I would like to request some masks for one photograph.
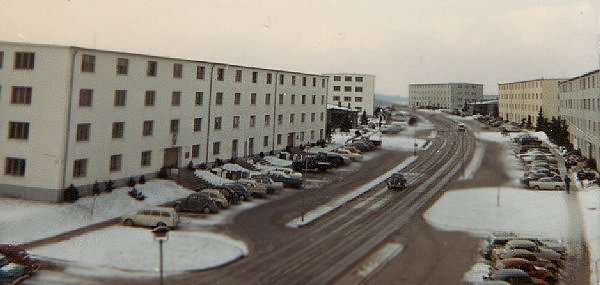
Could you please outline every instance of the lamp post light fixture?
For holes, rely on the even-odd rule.
[[[154,239],[159,242],[159,259],[160,281],[160,285],[164,285],[163,276],[163,268],[164,270],[163,263],[163,243],[167,241],[168,241],[168,236],[169,228],[165,226],[158,226],[151,231],[154,235]]]

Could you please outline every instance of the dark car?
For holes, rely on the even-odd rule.
[[[499,269],[492,275],[492,279],[495,280],[505,281],[513,285],[533,285],[534,283],[527,273],[522,270],[518,269]]]
[[[241,199],[237,192],[234,190],[230,188],[221,186],[214,187],[214,188],[220,191],[229,202],[232,205],[236,205],[240,203]]]
[[[24,247],[18,245],[6,244],[0,244],[0,254],[2,255],[12,262],[24,265],[28,270],[33,271],[37,270],[40,266],[39,261],[34,258],[26,251]]]
[[[204,193],[192,193],[185,199],[177,202],[174,209],[178,212],[202,212],[207,214],[210,213],[219,213],[219,208],[217,204],[214,200],[210,198],[208,194]]]
[[[240,200],[248,201],[252,200],[252,195],[244,185],[237,183],[226,183],[228,184],[224,184],[221,186],[232,190],[238,195],[238,196]]]
[[[342,166],[346,164],[346,160],[342,156],[338,154],[321,152],[317,154],[317,156],[319,161],[329,162],[333,167],[338,167]]]
[[[292,165],[292,169],[295,171],[301,172],[306,171],[314,171],[323,172],[330,168],[331,166],[330,162],[325,161],[321,161],[317,159],[314,157],[307,157],[300,160],[293,161]],[[273,179],[276,181],[278,180]]]
[[[406,187],[406,182],[407,182],[405,178],[402,174],[398,173],[394,173],[386,182],[388,189],[393,190],[404,190]]]
[[[276,182],[282,182],[285,187],[294,188],[299,188],[303,185],[303,180],[300,178],[291,176],[281,172],[277,171],[273,171],[268,174],[271,179]]]

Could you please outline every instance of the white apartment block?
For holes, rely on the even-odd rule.
[[[566,120],[569,128],[570,141],[576,149],[580,149],[584,156],[600,161],[600,70],[596,70],[589,73],[564,81],[559,84],[560,114],[561,118]]]
[[[338,73],[334,74],[324,74],[329,77],[329,94],[328,103],[334,105],[340,105],[354,110],[359,112],[359,116],[364,110],[369,116],[373,115],[374,108],[375,76],[366,74],[345,74]]]
[[[537,116],[541,108],[546,118],[559,117],[559,100],[558,83],[566,79],[536,79],[532,80],[506,83],[498,83],[499,95],[499,115],[505,120],[512,122],[519,123],[530,120],[534,126],[537,121]]]
[[[161,167],[184,167],[191,161],[196,164],[282,150],[287,146],[314,143],[324,137],[327,88],[327,76],[191,60],[63,46],[27,44],[0,42],[0,133],[0,158],[4,162],[0,176],[0,195],[39,200],[60,201],[65,188],[72,184],[81,189],[89,189],[94,182],[112,180],[118,185],[133,176],[153,177]]]
[[[483,84],[461,83],[442,83],[440,84],[409,84],[409,106],[416,108],[433,108],[448,109],[452,111],[458,111],[463,109],[468,102],[472,102],[481,101],[483,98]]]

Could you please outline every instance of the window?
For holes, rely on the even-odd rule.
[[[320,121],[323,121],[324,119],[324,114],[322,111],[320,114]]]
[[[222,68],[218,68],[217,71],[217,80],[219,81],[223,81],[224,79],[224,69]]]
[[[236,156],[237,158],[238,152],[238,141],[237,139],[233,139],[232,142],[231,152],[231,156],[235,158]]]
[[[116,74],[119,75],[127,75],[128,73],[128,68],[129,60],[126,58],[117,58],[116,70]]]
[[[339,101],[340,100],[340,96],[333,96],[333,100],[335,101]]]
[[[215,117],[214,125],[214,129],[216,130],[220,130],[222,125],[222,117]]]
[[[316,113],[311,113],[311,122],[315,122],[316,115],[314,114]]]
[[[302,104],[306,104],[306,95],[302,95],[301,98],[301,102]]]
[[[294,123],[295,116],[296,115],[292,113],[292,114],[289,115],[289,123],[292,124]]]
[[[341,81],[341,76],[334,76],[334,81]]]
[[[213,145],[213,155],[219,155],[220,153],[220,142],[214,142]]]
[[[4,52],[2,51],[0,51],[0,70],[3,66]]]
[[[251,115],[250,118],[249,127],[255,127],[256,120],[256,116],[255,115]]]
[[[235,93],[234,96],[234,105],[240,105],[241,99],[241,94],[239,93]]]
[[[91,89],[80,89],[79,100],[79,107],[91,107],[93,102],[93,90]]]
[[[363,77],[355,77],[355,81],[358,82],[363,82]]]
[[[31,103],[32,91],[32,87],[14,86],[12,88],[11,104],[23,104],[30,105]]]
[[[292,94],[291,97],[291,104],[295,104],[295,99],[296,95],[294,94]]]
[[[344,86],[344,92],[352,92],[352,86]]]
[[[240,116],[233,116],[233,129],[237,129],[239,128]]]
[[[314,76],[312,79],[312,86],[315,87],[316,87],[316,79]]]
[[[29,131],[29,123],[27,122],[9,122],[9,131],[8,138],[11,139],[17,139],[26,140],[28,139]]]
[[[269,143],[269,136],[264,136],[263,139],[263,147],[268,147]]]
[[[235,82],[242,82],[242,70],[236,70],[235,75]]]
[[[270,105],[270,94],[268,93],[266,94],[265,95],[265,105]]]
[[[315,136],[315,131],[313,130],[310,131],[310,136],[311,138],[309,139],[314,140]]]
[[[202,119],[200,118],[194,118],[194,126],[193,128],[194,132],[200,132],[201,130],[202,123]]]
[[[111,155],[110,160],[110,164],[109,168],[110,172],[116,172],[121,171],[122,165],[122,156],[121,154],[117,154],[115,155]]]
[[[304,113],[302,113],[301,116],[301,123],[304,123],[305,121],[306,114]]]
[[[173,92],[172,93],[172,100],[171,105],[174,106],[180,106],[181,96],[181,92],[179,91],[175,91]]]
[[[95,61],[96,57],[94,55],[84,54],[82,55],[81,72],[95,72]]]
[[[322,78],[321,87],[324,88],[326,87],[326,79],[324,78]]]
[[[146,167],[151,165],[151,163],[152,151],[143,151],[141,154],[141,167]]]
[[[284,103],[284,96],[283,94],[279,94],[279,100],[278,98],[279,102],[280,105]]]
[[[115,139],[123,138],[124,132],[124,127],[125,123],[123,122],[113,122],[112,127],[112,138]]]
[[[271,73],[267,73],[266,79],[266,83],[268,84],[272,84],[272,75]]]
[[[284,84],[284,76],[285,75],[281,74],[279,76],[279,84],[282,85]]]
[[[147,76],[152,77],[156,77],[157,75],[157,73],[158,65],[156,61],[148,61],[147,64]]]
[[[196,106],[200,106],[203,105],[203,92],[196,92],[195,103]]]
[[[346,82],[351,82],[352,80],[352,76],[345,76],[344,79]]]
[[[266,126],[270,126],[270,115],[265,115],[264,120],[264,125]]]
[[[173,134],[177,134],[179,129],[179,120],[177,119],[172,119],[170,122],[170,133]]]
[[[302,86],[306,86],[307,80],[306,76],[303,76],[302,81]]]
[[[78,142],[85,142],[89,141],[90,137],[90,132],[91,124],[87,123],[82,123],[77,125],[76,140]]]
[[[249,154],[252,155],[254,154],[254,138],[249,138],[248,140],[248,144]]]
[[[253,72],[252,73],[252,83],[257,83],[258,74],[259,73],[255,71]]]
[[[200,154],[200,145],[198,144],[194,145],[192,145],[192,158],[199,158]]]
[[[364,98],[360,97],[355,97],[355,102],[362,102],[362,99]]]
[[[216,93],[215,104],[218,105],[222,105],[223,98],[223,94],[222,92],[218,92]]]
[[[23,177],[25,175],[26,161],[25,159],[13,158],[6,158],[5,167],[5,173],[6,175]]]
[[[114,106],[121,106],[121,107],[126,105],[126,102],[127,90],[115,90],[114,102]]]
[[[155,106],[155,97],[156,91],[152,90],[148,90],[145,92],[145,96],[144,105],[147,106]]]
[[[296,84],[296,76],[294,75],[290,78],[292,78],[291,81],[292,86],[295,86]]]
[[[321,105],[324,105],[325,103],[325,96],[323,95],[321,95]]]
[[[357,86],[355,88],[355,92],[362,92],[363,91],[363,87]]]
[[[279,125],[283,124],[283,115],[281,114],[279,114],[277,120],[278,118],[278,123]]]
[[[152,136],[153,134],[153,125],[154,121],[152,120],[145,120],[143,124],[143,136]]]
[[[78,159],[74,161],[73,168],[73,177],[76,178],[86,177],[87,173],[87,159]]]
[[[201,80],[205,79],[205,67],[203,66],[197,66],[196,71],[196,78]]]
[[[281,145],[282,140],[282,136],[281,134],[277,134],[277,138],[276,141],[277,145]]]
[[[316,95],[312,95],[312,103],[313,105],[316,104]]]
[[[182,78],[183,70],[183,65],[179,63],[174,63],[173,66],[173,78]]]
[[[16,52],[15,55],[14,69],[27,69],[32,70],[34,69],[35,57],[35,53],[29,52]],[[0,68],[1,66],[2,65],[0,61]],[[3,54],[2,52],[2,56],[3,58]]]
[[[255,105],[256,103],[256,93],[251,93],[251,99],[250,101],[251,105]]]

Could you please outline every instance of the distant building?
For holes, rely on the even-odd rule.
[[[330,104],[337,105],[339,101],[343,107],[348,107],[361,113],[366,110],[367,115],[372,116],[374,108],[375,76],[366,74],[352,74],[337,73],[333,74],[323,74],[329,77],[328,103]]]
[[[473,115],[486,115],[494,117],[497,117],[499,112],[498,104],[498,100],[488,100],[484,101],[472,102],[468,103],[468,112]]]
[[[440,84],[409,84],[409,105],[414,108],[433,108],[448,109],[452,111],[459,111],[466,107],[467,102],[472,102],[481,101],[483,98],[483,84],[461,83],[442,83]]]
[[[500,116],[505,120],[516,123],[520,123],[524,121],[531,121],[534,126],[537,122],[536,118],[541,107],[546,118],[559,117],[559,106],[558,83],[566,79],[537,79],[532,80],[506,83],[498,83],[499,95],[499,108]]]
[[[570,141],[576,149],[580,149],[583,155],[588,158],[592,158],[600,163],[600,70],[596,70],[564,81],[559,84],[560,115],[562,119],[565,119],[569,127]]]

